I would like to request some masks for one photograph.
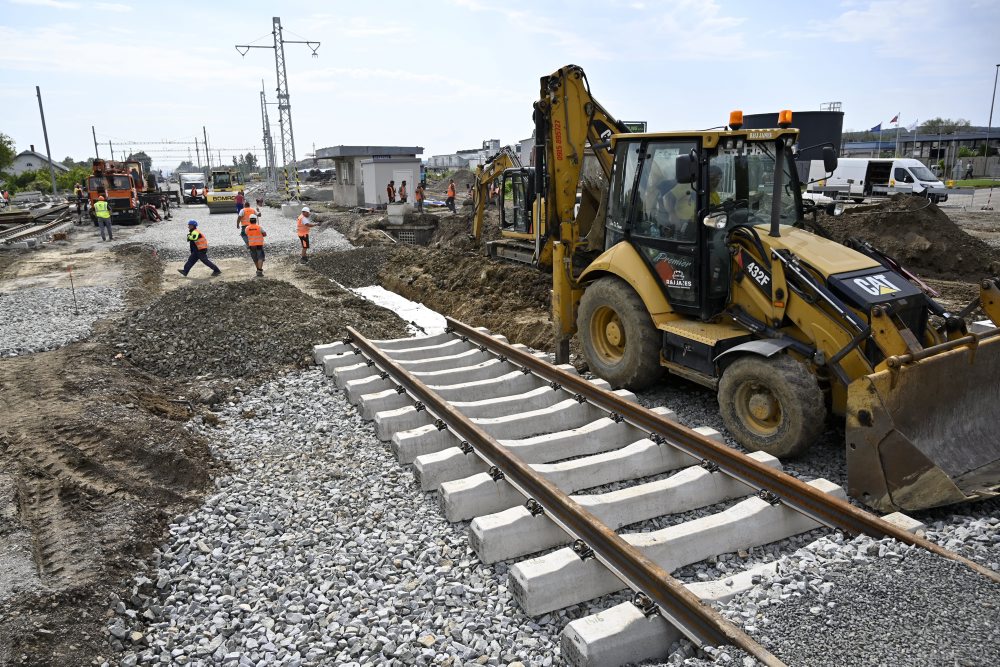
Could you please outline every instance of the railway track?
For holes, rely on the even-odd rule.
[[[67,210],[62,212],[49,222],[24,224],[4,230],[0,230],[0,243],[6,245],[34,238],[46,237],[71,224],[72,215]]]
[[[353,329],[344,341],[314,348],[314,357],[392,449],[401,464],[412,464],[422,490],[438,492],[441,508],[449,521],[469,521],[469,542],[483,563],[518,560],[510,567],[509,589],[527,615],[537,616],[631,588],[633,601],[570,623],[561,634],[562,654],[574,665],[608,665],[662,658],[674,641],[684,635],[698,645],[735,645],[765,665],[783,665],[779,659],[717,613],[708,602],[725,600],[752,587],[755,577],[774,569],[775,563],[761,564],[723,582],[683,584],[669,573],[713,556],[777,542],[821,527],[878,538],[891,537],[961,563],[996,582],[999,574],[912,534],[919,524],[899,514],[882,519],[847,503],[842,489],[824,479],[805,483],[782,472],[779,460],[762,453],[746,455],[723,444],[713,429],[688,429],[671,420],[670,410],[643,408],[627,390],[612,391],[604,381],[584,379],[568,366],[553,366],[540,354],[448,318],[448,333],[422,338],[370,342]],[[701,517],[647,532],[616,532],[621,528],[692,510],[701,512]]]

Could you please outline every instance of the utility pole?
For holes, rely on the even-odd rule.
[[[198,167],[199,171],[202,169],[201,158],[198,141],[198,137],[195,137],[195,147]]]
[[[265,158],[265,170],[271,189],[277,190],[277,182],[274,165],[273,143],[271,139],[269,118],[267,114],[266,107],[267,103],[263,80],[262,79],[261,101],[262,123],[263,138]]]
[[[277,95],[279,111],[279,123],[281,137],[285,192],[288,198],[292,200],[288,171],[289,163],[291,165],[295,179],[295,199],[300,198],[300,185],[295,163],[296,161],[290,107],[290,99],[287,82],[287,71],[284,52],[284,43],[295,43],[306,44],[312,51],[313,57],[318,57],[317,51],[321,43],[312,41],[283,40],[280,17],[272,17],[272,33],[274,40],[274,46],[235,45],[237,50],[243,57],[252,48],[274,49],[275,55],[277,86]]]
[[[92,126],[92,134],[94,143],[95,153],[95,159],[99,158],[98,144],[96,138],[96,132],[94,126]]]
[[[57,195],[57,190],[54,167],[48,138],[41,95],[40,92],[40,87],[36,85],[36,93],[37,95],[44,138],[49,166],[52,190],[53,195]]]
[[[111,157],[110,158],[113,162],[114,158],[113,146],[111,141],[110,138],[108,142],[109,144],[109,149]]]
[[[212,167],[210,157],[210,152],[208,147],[207,132],[204,125],[203,128],[203,134],[207,165],[210,172]],[[221,161],[220,164],[221,167]]]
[[[993,92],[991,99],[991,108],[986,136],[986,146],[984,154],[985,158],[984,165],[984,177],[989,177],[989,141],[991,130],[997,85],[997,79],[1000,74],[1000,64],[995,65],[995,76]]]

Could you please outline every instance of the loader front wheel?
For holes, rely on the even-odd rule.
[[[824,397],[815,377],[804,365],[786,354],[779,354],[769,358],[752,355],[737,359],[724,371],[719,385],[718,398],[721,415],[726,426],[740,444],[752,451],[763,451],[779,458],[795,457],[804,453],[823,431],[826,414]]]
[[[603,277],[587,287],[581,300],[578,313],[578,326],[584,355],[593,373],[609,382],[612,386],[638,390],[649,387],[662,377],[663,371],[660,365],[660,337],[640,297],[629,285],[616,277]]]

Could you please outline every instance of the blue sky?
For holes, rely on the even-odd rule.
[[[211,145],[226,149],[262,147],[259,92],[262,78],[270,102],[276,99],[273,51],[255,50],[240,58],[235,43],[271,44],[271,17],[281,16],[286,38],[321,41],[317,59],[304,45],[285,45],[297,157],[331,145],[421,145],[426,156],[477,147],[488,137],[509,143],[529,136],[539,77],[570,63],[585,67],[594,96],[618,119],[648,121],[650,130],[696,129],[725,124],[731,108],[754,114],[785,108],[814,111],[824,102],[842,101],[847,129],[865,129],[901,113],[902,125],[938,116],[967,119],[978,126],[987,124],[995,69],[1000,60],[1000,2],[975,0],[959,4],[920,0],[853,0],[840,2],[608,1],[445,0],[425,2],[139,2],[67,0],[0,0],[0,131],[13,137],[20,151],[32,144],[45,151],[34,88],[41,85],[53,157],[84,159],[93,156],[92,124],[106,158],[109,138],[119,151],[123,141],[192,140],[206,125]],[[158,167],[173,168],[188,150],[147,145]],[[273,134],[277,135],[277,109],[270,107]]]

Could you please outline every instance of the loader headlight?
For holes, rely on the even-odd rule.
[[[844,204],[841,202],[834,202],[827,205],[826,210],[827,214],[835,216],[839,216],[843,214],[844,210]]]
[[[725,229],[728,222],[728,215],[724,210],[706,215],[703,219],[703,225],[707,227],[719,230]]]

